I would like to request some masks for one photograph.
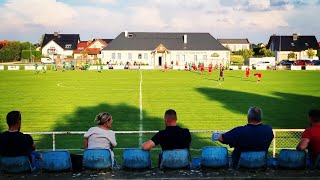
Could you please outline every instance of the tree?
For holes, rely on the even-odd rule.
[[[44,36],[46,35],[42,34],[40,39],[39,40],[39,44],[41,48],[44,38]]]
[[[265,57],[274,57],[275,56],[273,52],[271,50],[267,49],[265,48],[267,47],[264,47],[259,50],[259,54]]]
[[[288,55],[288,59],[296,59],[297,57],[297,56],[294,52],[290,52]]]
[[[84,58],[87,62],[88,53],[84,50],[82,51],[81,52],[83,60]]]
[[[316,54],[312,48],[309,48],[306,53],[307,53],[308,58],[311,59],[316,55]]]
[[[246,49],[242,50],[236,51],[232,54],[235,55],[239,55],[243,56],[244,60],[245,59],[253,57],[254,53],[255,54],[253,50],[254,49],[251,49],[247,50],[249,49]]]

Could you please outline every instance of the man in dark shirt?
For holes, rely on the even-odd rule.
[[[224,134],[220,135],[218,140],[224,144],[230,145],[230,147],[234,147],[234,152],[233,150],[232,157],[233,164],[235,167],[238,163],[241,153],[241,152],[256,151],[268,151],[270,145],[274,137],[273,132],[271,127],[267,125],[263,125],[261,122],[262,118],[262,110],[257,107],[251,107],[248,111],[247,120],[248,118],[248,124],[244,126],[240,126],[233,129],[229,131]]]
[[[177,115],[175,111],[171,109],[170,109],[165,112],[164,119],[165,124],[166,128],[165,130],[162,130],[157,133],[148,141],[143,144],[142,147],[145,150],[149,150],[156,146],[156,145],[160,144],[162,150],[184,149],[189,149],[190,147],[191,139],[191,135],[188,129],[180,128],[182,127],[177,126],[176,122],[177,120]]]
[[[32,153],[35,149],[35,145],[33,140],[31,136],[20,132],[21,124],[21,113],[18,111],[12,111],[8,113],[6,118],[7,120],[8,128],[9,126],[8,131],[6,131],[0,134],[0,155],[2,156],[13,157],[26,155],[29,156],[30,162],[33,162],[34,156],[34,155],[39,156],[41,155],[38,153]],[[41,157],[36,157],[39,158]]]

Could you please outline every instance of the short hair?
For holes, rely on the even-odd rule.
[[[262,119],[262,110],[258,107],[251,107],[248,111],[248,116],[247,114],[248,120],[252,120],[261,121]]]
[[[104,112],[102,112],[96,116],[95,121],[99,122],[98,123],[98,125],[102,125],[107,122],[111,120],[112,120],[112,115],[110,113]]]
[[[309,111],[309,114],[308,112],[310,119],[311,117],[314,122],[320,122],[320,109],[313,109]]]
[[[175,110],[171,109],[167,110],[165,113],[165,117],[168,116],[174,116],[176,121],[177,119],[177,115]]]
[[[15,125],[20,121],[21,121],[21,115],[20,111],[12,111],[8,113],[6,117],[8,126],[11,127]]]

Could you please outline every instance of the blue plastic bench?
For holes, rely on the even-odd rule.
[[[125,168],[136,169],[140,169],[151,168],[151,162],[150,153],[149,151],[145,151],[141,149],[137,149],[132,148],[128,149],[125,149],[123,153],[123,167]]]
[[[6,157],[0,156],[0,170],[2,170],[9,173],[16,173],[31,172],[31,165],[28,156],[7,157]]]
[[[94,169],[103,169],[112,168],[112,163],[110,150],[104,149],[87,149],[84,151],[83,158],[83,163],[85,168]]]
[[[238,168],[246,168],[250,169],[259,168],[263,168],[267,167],[267,152],[265,151],[252,151],[250,152],[242,152],[239,159]]]
[[[160,169],[166,168],[173,169],[185,168],[190,166],[190,155],[189,150],[185,149],[177,149],[173,150],[165,150],[161,152],[160,157]]]
[[[226,147],[205,147],[202,149],[201,158],[201,166],[204,167],[216,168],[227,167],[229,166],[228,153],[228,151]]]
[[[64,171],[68,171],[72,170],[72,165],[71,161],[70,154],[68,151],[62,150],[60,151],[51,151],[43,152],[42,156],[43,164],[43,169],[46,171],[55,172]]]
[[[288,149],[282,149],[279,154],[278,159],[278,167],[288,169],[304,169],[306,166],[306,153],[307,152],[303,151]]]

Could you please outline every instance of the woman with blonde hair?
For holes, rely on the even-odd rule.
[[[91,127],[84,135],[84,148],[87,149],[110,149],[112,150],[117,144],[114,131],[110,130],[113,121],[112,118],[111,114],[110,114],[106,112],[101,112],[103,113],[98,114],[94,120],[98,122],[98,126],[94,127]]]

